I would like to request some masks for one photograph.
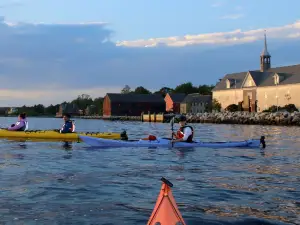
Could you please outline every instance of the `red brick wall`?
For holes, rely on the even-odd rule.
[[[103,104],[103,116],[111,116],[111,105],[109,97],[107,95],[104,97]]]
[[[165,102],[154,103],[148,102],[140,102],[136,103],[126,102],[110,102],[111,112],[110,110],[111,115],[116,116],[126,116],[124,115],[131,116],[140,116],[142,112],[147,113],[148,113],[149,110],[151,113],[161,113],[165,112]]]
[[[173,106],[173,112],[176,113],[180,113],[180,103],[174,103]]]

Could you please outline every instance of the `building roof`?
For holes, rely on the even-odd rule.
[[[194,93],[192,94],[188,94],[184,99],[182,103],[199,103],[201,102],[208,103],[212,101],[212,95],[202,95],[198,93]]]
[[[168,94],[171,98],[173,102],[177,103],[181,103],[184,99],[186,96],[186,94],[182,93],[168,93]]]
[[[235,73],[225,75],[223,79],[218,83],[212,91],[224,90],[228,90],[226,87],[226,80],[229,79],[235,79],[236,81],[236,86],[234,85],[230,85],[232,86],[228,89],[233,89],[237,88],[238,89],[242,88],[242,85],[248,73],[249,72],[253,79],[256,85],[256,86],[260,87],[269,86],[275,86],[274,80],[273,76],[276,74],[283,77],[283,79],[278,85],[294,84],[299,83],[300,83],[300,64],[296,65],[294,65],[281,67],[271,68],[266,72],[261,72],[258,70],[249,71],[245,72]]]
[[[140,94],[130,93],[126,94],[116,93],[107,93],[107,95],[112,102],[127,102],[134,103],[139,102],[158,103],[165,103],[164,99],[161,94]]]
[[[213,89],[212,91],[224,90],[227,89],[226,86],[226,81],[227,79],[231,79],[236,80],[236,85],[233,87],[231,88],[241,88],[244,80],[248,72],[241,72],[239,73],[234,73],[225,75],[217,84]]]

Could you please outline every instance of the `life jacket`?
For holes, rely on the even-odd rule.
[[[23,121],[19,121],[15,124],[18,125],[22,122],[24,122],[24,126],[18,129],[17,131],[24,131],[28,130],[28,122],[25,120],[21,120]]]
[[[64,133],[70,133],[76,132],[75,131],[76,126],[75,128],[75,122],[72,120],[68,120],[68,122],[67,120],[61,129],[60,128],[60,133],[62,133],[62,131],[66,128],[64,127],[68,124],[71,124],[71,126],[69,127],[67,132],[65,130]]]
[[[71,128],[69,128],[70,130],[69,131],[73,133],[74,131],[75,133],[75,127],[76,129],[75,124],[76,123],[72,120],[67,121],[70,123],[71,123],[72,127],[71,125]]]
[[[24,121],[25,123],[25,127],[24,131],[27,131],[28,129],[28,121]]]
[[[183,134],[184,128],[188,127],[192,130],[192,134],[187,138],[186,142],[192,142],[193,140],[193,136],[194,132],[193,127],[189,126],[183,126],[182,128],[181,126],[177,132],[176,137],[177,135],[177,139],[183,138],[184,136],[184,132]]]
[[[71,120],[72,125],[71,132],[75,132],[75,127],[76,129],[75,125],[75,121],[73,120]]]

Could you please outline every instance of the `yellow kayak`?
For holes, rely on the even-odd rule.
[[[128,139],[126,132],[127,131],[124,131],[120,133],[98,132],[89,132],[67,133],[59,133],[58,131],[52,130],[39,130],[17,131],[9,131],[4,129],[0,129],[0,138],[2,138],[12,140],[18,140],[23,141],[21,140],[42,141],[56,141],[81,142],[80,138],[79,140],[79,135],[85,136],[89,136],[94,137],[107,139],[126,140]]]

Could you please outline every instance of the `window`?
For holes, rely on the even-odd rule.
[[[231,84],[230,86],[230,82],[227,78],[226,83],[226,88],[230,88]]]
[[[277,85],[279,84],[279,77],[276,73],[276,75],[274,75],[274,84]]]

